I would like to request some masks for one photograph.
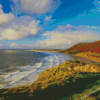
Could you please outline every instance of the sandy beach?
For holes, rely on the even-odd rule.
[[[85,58],[77,56],[74,54],[68,53],[67,55],[75,59],[76,60],[85,62],[89,63],[100,64],[99,62],[94,62],[96,61],[89,60]]]

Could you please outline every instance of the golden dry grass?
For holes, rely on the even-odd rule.
[[[84,57],[85,58],[93,61],[98,62],[100,63],[100,54],[87,52],[83,52],[85,53],[77,53],[76,56]]]
[[[51,86],[55,86],[53,87],[58,86],[63,87],[66,85],[64,84],[69,84],[71,79],[72,83],[72,84],[78,80],[78,78],[87,78],[88,73],[90,78],[91,77],[93,77],[90,75],[98,73],[100,72],[100,66],[98,65],[96,65],[92,63],[88,63],[76,61],[65,61],[64,63],[60,64],[60,65],[53,68],[48,69],[40,74],[37,80],[32,84],[28,86],[21,86],[13,88],[7,89],[1,89],[0,92],[1,98],[4,98],[4,95],[6,95],[6,97],[10,98],[9,94],[11,95],[16,94],[16,95],[28,93],[28,97],[27,95],[28,98],[33,97],[34,97],[35,93],[38,93],[38,91],[46,91],[44,90],[50,87]],[[94,77],[96,75],[92,76]],[[13,96],[12,98],[14,98]]]

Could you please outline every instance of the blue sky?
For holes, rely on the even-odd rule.
[[[77,43],[84,42],[91,42],[95,41],[100,40],[100,17],[99,19],[100,13],[100,1],[98,0],[0,0],[0,49],[65,49],[70,47]]]

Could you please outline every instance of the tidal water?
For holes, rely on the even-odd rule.
[[[59,53],[47,52],[33,51],[25,50],[21,51],[17,50],[0,50],[0,88],[7,88],[16,87],[16,86],[32,84],[38,77],[42,72],[49,68],[55,67],[56,66],[62,63],[67,60],[71,60],[74,58],[72,58],[67,55]]]

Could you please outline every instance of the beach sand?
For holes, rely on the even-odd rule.
[[[76,54],[68,53],[67,55],[75,59],[76,60],[85,62],[89,63],[100,64],[99,62],[94,62],[96,61],[89,60],[85,58],[74,55]]]

